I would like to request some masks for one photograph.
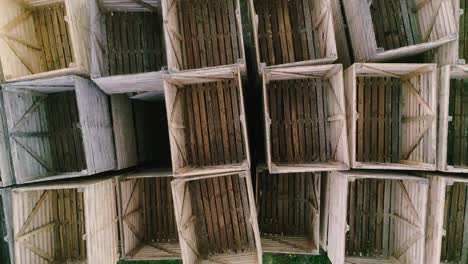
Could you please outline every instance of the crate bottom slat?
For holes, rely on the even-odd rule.
[[[178,242],[171,242],[173,243],[167,242],[169,243],[146,244],[142,245],[142,246],[135,249],[129,253],[126,259],[131,260],[163,260],[180,259],[181,255],[180,246]]]
[[[262,236],[261,240],[262,242],[262,248],[263,252],[279,253],[288,254],[298,254],[319,255],[319,248],[311,242],[309,238],[305,237],[287,236]]]

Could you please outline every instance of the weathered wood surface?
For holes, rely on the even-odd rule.
[[[461,79],[458,78],[450,80],[449,116],[451,117],[452,122],[449,122],[448,132],[447,153],[447,165],[459,167],[464,167],[468,166],[468,92],[468,79]]]
[[[278,174],[270,174],[265,170],[257,173],[257,205],[259,209],[258,215],[260,231],[262,238],[262,249],[266,252],[310,254],[319,254],[319,244],[320,194],[320,173],[300,173]]]
[[[261,252],[260,237],[258,228],[252,184],[249,173],[243,172],[239,174],[225,174],[210,176],[203,176],[185,179],[180,178],[173,181],[172,186],[176,216],[178,226],[180,242],[184,263],[219,263],[253,263],[260,264],[262,259]]]
[[[318,62],[329,63],[337,59],[335,37],[332,22],[332,13],[329,1],[320,1],[298,0],[291,1],[277,0],[273,1],[257,0],[253,0],[253,6],[257,15],[254,23],[256,36],[259,40],[256,40],[258,57],[260,61],[268,66],[293,63],[308,64],[314,64],[314,61]]]

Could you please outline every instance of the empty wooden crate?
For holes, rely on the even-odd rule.
[[[225,1],[215,0],[161,0],[164,22],[165,40],[167,51],[167,61],[169,70],[185,70],[238,64],[243,70],[245,67],[245,56],[242,27],[241,19],[240,4],[240,0],[229,0]]]
[[[357,62],[372,61],[387,61],[419,54],[457,39],[457,33],[451,0],[431,0],[427,1],[397,0],[381,0],[369,2],[364,0],[343,1],[349,28],[354,57]]]
[[[22,183],[33,181],[84,176],[115,169],[115,154],[112,131],[112,125],[109,110],[108,98],[93,82],[76,76],[66,76],[57,78],[22,82],[4,85],[2,98],[5,111],[1,113],[5,121],[2,129],[2,142],[10,154],[5,156],[8,162],[2,162],[2,166],[11,165],[11,182]]]
[[[320,185],[321,177],[320,173],[298,173],[270,174],[267,168],[259,167],[257,170],[256,186],[258,217],[263,252],[319,255],[319,250],[320,199]]]
[[[164,38],[162,13],[159,1],[150,1],[90,0],[91,14],[91,45],[92,55],[91,76],[103,91],[109,94],[135,92],[143,92],[158,89],[162,90],[163,84],[162,75],[166,72],[161,69],[166,66],[166,52]]]
[[[89,5],[87,0],[2,0],[0,14],[0,29],[2,33],[0,39],[0,58],[3,69],[4,78],[8,81],[73,74],[78,75],[89,75]]]
[[[242,86],[240,75],[240,68],[236,66],[231,67],[215,68],[196,71],[188,71],[172,74],[167,77],[165,84],[165,94],[169,131],[169,136],[171,148],[172,168],[176,176],[187,176],[247,170],[250,165],[250,160],[246,128]]]
[[[115,264],[118,259],[118,229],[116,220],[117,214],[115,198],[115,190],[112,180],[103,180],[99,181],[87,181],[79,183],[57,183],[39,186],[17,188],[12,191],[13,222],[15,253],[15,261],[19,264],[54,263],[78,263],[101,264]]]
[[[438,170],[449,172],[468,172],[468,154],[467,149],[468,145],[468,136],[467,132],[468,126],[468,106],[467,102],[468,98],[468,66],[460,66],[444,66],[439,71],[440,75],[439,88],[439,124],[438,147]]]
[[[291,1],[283,0],[249,0],[252,11],[257,13],[253,15],[254,35],[254,41],[257,59],[257,63],[263,63],[268,67],[296,65],[324,64],[331,63],[337,59],[337,52],[334,29],[333,15],[330,0],[313,1],[305,0],[295,0]]]
[[[180,248],[178,241],[178,232],[175,218],[171,186],[172,172],[151,170],[146,171],[142,171],[116,177],[117,184],[121,247],[121,258],[125,260],[150,260],[181,259]]]
[[[468,180],[460,177],[454,177],[453,175],[439,176],[433,175],[429,177],[429,200],[427,218],[426,260],[426,264],[452,263],[468,263],[468,212],[467,208],[468,202]]]
[[[327,249],[329,258],[333,264],[354,263],[387,263],[420,264],[426,263],[424,259],[424,253],[426,230],[426,211],[428,192],[428,183],[427,179],[400,173],[371,171],[350,171],[348,172],[331,172],[327,189],[329,202],[328,239]]]
[[[436,129],[437,115],[437,72],[436,65],[430,64],[355,64],[345,72],[345,93],[347,105],[349,137],[349,144],[351,167],[356,168],[413,170],[436,170],[436,141],[437,133]]]
[[[187,178],[178,178],[172,182],[172,187],[176,217],[183,262],[188,264],[197,263],[252,264],[262,264],[262,255],[252,183],[249,172],[238,172],[236,173],[211,175]]]
[[[267,162],[271,173],[341,170],[349,169],[345,105],[343,86],[342,65],[324,65],[322,66],[301,66],[267,69],[263,70],[263,88],[265,119],[267,158]]]

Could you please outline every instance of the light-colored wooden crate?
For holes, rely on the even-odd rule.
[[[91,77],[106,94],[116,94],[134,92],[163,91],[163,76],[165,72],[163,68],[167,67],[165,45],[164,40],[163,21],[160,1],[90,0],[91,20]]]
[[[91,181],[63,183],[55,183],[48,185],[14,188],[11,195],[15,261],[19,264],[51,263],[55,262],[66,263],[115,264],[118,259],[118,239],[117,212],[115,196],[115,188],[112,180]]]
[[[262,252],[317,255],[319,254],[319,229],[321,214],[320,210],[321,200],[320,194],[321,184],[321,173],[298,173],[270,174],[266,166],[257,167],[256,188],[256,197],[259,225],[262,243]]]
[[[335,37],[333,13],[330,0],[310,1],[302,0],[292,1],[274,0],[249,0],[253,30],[257,62],[262,64],[268,68],[303,65],[322,64],[333,63],[337,58],[337,50]]]
[[[429,176],[429,194],[427,218],[427,234],[425,251],[427,264],[452,263],[466,263],[468,260],[468,228],[467,224],[468,218],[466,207],[468,203],[468,197],[467,193],[468,189],[468,179],[446,174],[448,175],[433,175]]]
[[[205,69],[201,70],[185,71],[168,75],[165,84],[165,95],[171,152],[172,168],[176,177],[219,173],[246,170],[250,167],[250,158],[247,134],[240,67],[236,66]]]
[[[8,81],[60,76],[73,74],[78,75],[89,75],[90,68],[89,55],[89,1],[85,0],[2,0],[0,3],[2,7],[0,11],[0,22],[2,34],[0,41],[0,57],[3,68],[4,78]]]
[[[357,63],[345,71],[345,92],[347,111],[350,164],[352,168],[412,170],[436,170],[437,106],[437,70],[435,64],[365,64]]]
[[[180,248],[178,241],[178,231],[175,218],[171,186],[172,172],[160,170],[145,170],[116,177],[117,186],[118,208],[121,244],[121,259],[126,260],[156,260],[181,259]]]
[[[172,189],[183,262],[189,264],[195,263],[262,264],[262,250],[258,226],[252,182],[249,172],[232,173],[208,175],[188,178],[178,178],[172,181]]]
[[[245,68],[245,55],[240,6],[240,0],[231,0],[223,2],[216,0],[161,0],[167,57],[167,62],[169,71],[187,70],[211,67],[216,67],[230,65],[239,65],[244,72]]]
[[[468,163],[466,166],[466,146],[468,142],[464,132],[466,129],[466,118],[468,114],[464,105],[466,94],[465,89],[465,79],[468,79],[468,66],[461,65],[453,66],[447,65],[439,69],[439,118],[438,151],[438,170],[448,172],[452,172],[463,173],[468,172]]]
[[[58,78],[21,82],[3,85],[3,101],[5,112],[2,112],[3,125],[2,130],[2,147],[9,153],[2,156],[2,176],[9,183],[18,183],[84,176],[114,169],[116,165],[115,151],[112,130],[112,123],[109,111],[108,97],[91,81],[75,76],[58,77]]]
[[[270,173],[303,172],[341,170],[349,169],[348,145],[345,102],[343,87],[343,73],[341,65],[324,65],[322,66],[299,66],[267,69],[263,69],[263,89],[266,136],[267,162]]]
[[[371,8],[377,5],[377,1],[369,3],[363,0],[351,0],[347,1],[343,1],[349,28],[351,43],[353,47],[354,57],[356,62],[375,61],[388,61],[400,58],[413,56],[456,40],[458,35],[455,19],[453,13],[453,8],[451,0],[405,1],[399,1],[408,8],[402,9],[396,13],[392,13],[378,18],[371,15]],[[373,25],[373,19],[386,19],[388,18],[398,17],[404,21],[396,21],[395,28],[401,27],[410,28],[417,31],[414,35],[420,35],[420,39],[416,41],[409,41],[403,44],[399,43],[399,47],[386,50],[382,47],[379,48],[377,39],[379,33],[384,38],[394,33],[391,29],[391,23],[387,21],[382,25]],[[380,3],[390,3],[390,1],[383,1]],[[382,16],[382,11],[376,14]]]
[[[395,172],[367,171],[349,171],[347,172],[330,172],[326,192],[328,192],[328,235],[327,248],[328,256],[333,264],[354,263],[387,263],[424,264],[424,253],[426,230],[426,210],[428,195],[428,179]],[[353,244],[370,246],[370,253],[358,248],[351,248]],[[369,181],[370,189],[365,192],[358,188],[366,185]],[[371,250],[378,248],[377,252]]]

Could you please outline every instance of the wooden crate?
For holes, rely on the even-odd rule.
[[[468,93],[464,90],[468,88],[468,66],[445,66],[439,69],[440,78],[439,87],[439,124],[438,147],[438,170],[449,172],[468,172],[468,153],[466,152],[468,136],[466,131],[468,127],[467,119],[468,115],[468,105],[466,105]]]
[[[362,0],[343,1],[348,23],[355,61],[359,62],[370,61],[387,61],[416,55],[448,43],[457,39],[458,33],[456,27],[451,0],[410,1],[384,0],[369,2]]]
[[[0,58],[3,68],[4,78],[8,81],[37,78],[61,76],[70,74],[83,75],[89,75],[89,4],[87,0],[1,0],[0,21],[2,34],[0,41]]]
[[[436,129],[437,107],[437,74],[436,65],[430,64],[355,64],[345,72],[345,90],[348,118],[350,159],[352,168],[414,170],[436,170],[436,141],[437,133]]]
[[[294,0],[290,1],[284,0],[249,0],[250,8],[256,13],[252,17],[255,49],[258,63],[262,63],[269,67],[297,65],[301,65],[322,64],[331,63],[337,59],[337,52],[331,4],[330,0],[313,1],[305,0]]]
[[[159,1],[151,1],[91,0],[91,45],[92,55],[91,76],[101,89],[108,94],[151,91],[156,89],[163,90],[163,68],[167,66],[164,39],[162,12]]]
[[[186,178],[178,178],[172,182],[172,187],[176,217],[183,262],[189,264],[195,263],[252,264],[262,264],[262,252],[252,184],[249,171],[233,173],[219,174]]]
[[[19,264],[52,263],[56,262],[63,263],[115,264],[118,259],[118,229],[116,220],[117,214],[115,196],[115,189],[112,180],[97,180],[78,183],[56,183],[48,185],[25,187],[13,189],[12,194],[12,213],[14,236],[15,261]]]
[[[426,263],[424,259],[424,253],[426,229],[426,211],[428,192],[428,183],[427,179],[401,173],[372,171],[351,171],[347,172],[331,172],[327,192],[329,192],[328,252],[328,256],[333,264],[352,263],[387,263],[420,264]]]
[[[176,176],[188,176],[248,170],[250,166],[250,159],[244,109],[242,85],[240,74],[240,67],[232,66],[233,67],[214,68],[195,71],[186,71],[169,75],[165,83],[165,94],[171,151],[172,168]]]
[[[180,248],[178,241],[178,232],[175,218],[171,186],[172,172],[152,170],[147,170],[116,177],[117,185],[121,246],[121,258],[125,260],[154,260],[177,259],[181,259]]]
[[[164,93],[143,100],[139,99],[133,99],[125,94],[119,94],[111,95],[111,104],[113,128],[116,152],[117,166],[118,169],[127,168],[138,165],[154,167],[170,167],[171,163],[169,140],[167,125],[167,117],[165,104]],[[138,93],[137,98],[142,95]]]
[[[263,82],[266,131],[267,161],[271,173],[302,172],[337,170],[345,170],[349,168],[345,105],[343,86],[342,65],[326,65],[322,66],[298,66],[263,70]]]
[[[300,173],[270,174],[265,166],[257,168],[256,187],[256,194],[258,213],[258,219],[262,243],[262,248],[263,252],[319,255],[319,248],[320,200],[320,185],[321,177],[320,173]]]
[[[468,181],[466,178],[456,177],[452,175],[447,175],[441,176],[431,175],[429,178],[429,198],[427,218],[426,260],[426,264],[453,263],[468,263],[468,210],[466,210],[468,203]]]
[[[234,0],[222,1],[216,0],[161,0],[163,13],[168,69],[172,71],[185,70],[230,65],[237,64],[245,71],[245,56],[242,27],[240,8],[240,0]]]
[[[9,155],[3,156],[8,159],[2,162],[2,171],[11,171],[6,175],[2,173],[2,177],[6,176],[10,183],[22,183],[34,181],[83,176],[115,169],[115,152],[112,131],[112,124],[109,109],[108,98],[93,82],[76,76],[68,76],[58,78],[20,82],[3,86],[3,102],[5,110],[2,114],[4,121],[2,143],[6,148]]]

